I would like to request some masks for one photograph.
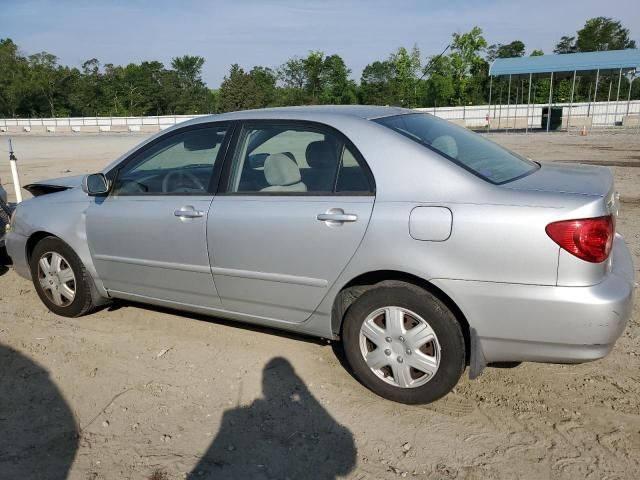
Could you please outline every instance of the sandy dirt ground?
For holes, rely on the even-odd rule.
[[[80,319],[64,319],[46,311],[30,283],[14,274],[5,260],[0,260],[0,479],[89,479],[274,478],[366,479],[389,478],[462,479],[637,479],[640,469],[640,304],[612,353],[601,361],[575,366],[524,364],[512,369],[487,368],[478,380],[464,378],[451,394],[433,405],[408,407],[383,400],[364,389],[343,369],[332,345],[325,342],[215,319],[122,303]],[[597,163],[612,166],[623,201],[618,230],[626,237],[638,267],[640,263],[640,134],[617,134],[581,136],[560,134],[492,135],[493,139],[535,160]],[[101,136],[14,136],[24,182],[96,170],[142,140],[143,136],[110,134]],[[10,177],[4,151],[0,151],[0,176],[6,186]],[[0,137],[0,150],[6,150],[5,137]]]

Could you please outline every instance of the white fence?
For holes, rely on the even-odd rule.
[[[548,104],[512,104],[508,105],[480,105],[456,107],[424,108],[417,109],[471,128],[486,128],[489,122],[491,129],[505,129],[546,128],[546,124],[543,125],[543,110]],[[638,127],[640,119],[640,101],[636,100],[631,102],[623,101],[616,102],[578,103],[562,103],[552,104],[552,108],[562,108],[562,128],[603,127]]]
[[[171,116],[113,117],[32,118],[26,119],[0,119],[0,132],[31,132],[48,133],[71,132],[77,133],[84,132],[92,133],[105,132],[153,132],[164,129],[181,122],[198,117],[198,115],[175,115]],[[428,112],[469,128],[486,128],[489,123],[491,129],[534,129],[543,127],[543,109],[547,104],[519,105],[481,105],[454,107],[420,108],[415,110]],[[619,126],[640,128],[640,101],[636,100],[631,102],[622,101],[618,102],[578,103],[571,105],[567,103],[552,105],[562,108],[562,129],[572,129]]]
[[[52,118],[4,119],[0,119],[0,131],[7,132],[23,131],[21,132],[42,131],[53,133],[58,132],[107,132],[111,131],[122,132],[158,131],[169,127],[178,123],[198,117],[198,115],[173,115],[168,116],[120,117],[86,117]]]

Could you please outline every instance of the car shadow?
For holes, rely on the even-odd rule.
[[[352,433],[348,429],[336,422],[308,390],[289,362],[285,358],[277,357],[267,363],[263,370],[263,397],[246,406],[238,406],[225,412],[218,433],[206,452],[187,478],[192,480],[220,478],[239,479],[301,478],[332,479],[350,473],[355,466],[357,453]]]
[[[8,346],[0,344],[0,473],[2,479],[62,479],[66,478],[75,457],[79,441],[77,422],[71,409],[50,377],[48,371],[30,359]]]
[[[0,276],[4,275],[5,274],[9,271],[9,266],[12,265],[12,262],[6,251],[5,247],[0,247]]]

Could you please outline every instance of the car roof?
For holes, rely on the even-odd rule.
[[[362,119],[373,119],[397,115],[417,113],[413,110],[399,107],[356,105],[317,105],[313,106],[300,106],[282,107],[248,110],[203,116],[188,122],[192,124],[214,121],[254,119],[252,120],[269,119],[306,120],[328,120],[332,117],[354,117]],[[188,124],[185,121],[182,125]]]

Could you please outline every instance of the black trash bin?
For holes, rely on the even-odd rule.
[[[562,107],[551,107],[551,116],[549,124],[549,130],[556,130],[560,128],[562,124]],[[549,115],[549,107],[543,107],[542,112],[541,128],[546,130],[547,126],[547,119]]]

